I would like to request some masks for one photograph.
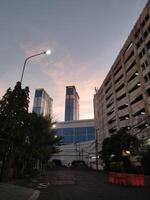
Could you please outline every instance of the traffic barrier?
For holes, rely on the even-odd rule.
[[[140,186],[144,186],[145,184],[144,179],[144,175],[142,174],[140,174],[139,177]]]
[[[126,185],[136,186],[136,187],[141,186],[143,187],[145,184],[144,179],[144,175],[142,174],[133,174],[121,173],[109,172],[108,177],[108,182],[113,184]]]

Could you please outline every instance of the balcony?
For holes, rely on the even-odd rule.
[[[134,86],[138,84],[139,82],[139,77],[137,75],[136,77],[132,79],[132,80],[128,82],[128,90],[131,90],[133,87]]]
[[[135,56],[133,55],[125,64],[125,65],[126,71],[134,61],[135,60]]]
[[[140,95],[141,95],[141,87],[139,86],[138,88],[133,91],[134,92],[129,93],[130,100],[131,102],[137,97]]]
[[[129,113],[129,111],[128,107],[125,108],[121,110],[118,110],[118,115],[121,116],[128,115]]]
[[[122,89],[117,92],[116,93],[116,98],[120,97],[120,96],[126,92],[125,89],[125,87],[122,88]]]
[[[132,110],[132,114],[134,114],[138,112],[138,111],[143,109],[145,106],[144,107],[144,102],[142,99],[141,101],[136,103],[132,105],[131,106]]]

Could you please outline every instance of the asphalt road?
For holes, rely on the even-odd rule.
[[[105,173],[101,172],[91,171],[85,170],[75,170],[69,169],[65,168],[67,169],[61,169],[53,170],[48,173],[43,180],[44,185],[39,185],[39,189],[41,192],[40,196],[37,200],[149,200],[150,198],[150,188],[145,186],[140,188],[128,186],[124,186],[114,185],[107,183],[107,177]]]

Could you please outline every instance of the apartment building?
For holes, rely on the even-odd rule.
[[[150,138],[150,0],[149,0],[146,5],[144,9],[136,23],[129,35],[123,47],[120,52],[106,77],[101,86],[96,92],[94,96],[94,109],[95,121],[97,133],[97,137],[100,149],[104,138],[108,137],[112,134],[115,134],[119,129],[124,128],[131,132],[131,133],[143,138]]]

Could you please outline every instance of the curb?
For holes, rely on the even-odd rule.
[[[38,190],[34,190],[34,191],[30,197],[29,196],[28,200],[35,200],[39,197],[40,193],[40,191]]]

